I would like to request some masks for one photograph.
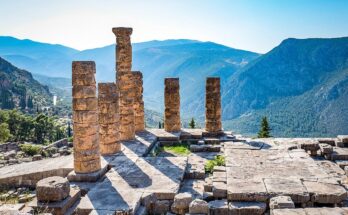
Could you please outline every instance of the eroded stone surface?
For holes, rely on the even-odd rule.
[[[70,186],[68,180],[65,178],[57,176],[52,176],[54,177],[49,177],[41,180],[37,183],[36,188],[36,193],[38,201],[45,202],[51,202],[60,201],[66,198],[69,194],[70,190]]]
[[[180,131],[181,127],[180,114],[180,103],[179,82],[179,78],[166,78],[164,82],[165,87],[164,94],[165,109],[164,118],[164,127],[165,131],[172,132]]]
[[[221,132],[222,128],[221,119],[221,105],[220,84],[220,78],[216,77],[208,77],[206,80],[206,97],[205,112],[205,130],[210,133],[216,133]]]
[[[230,203],[229,204],[229,214],[232,215],[244,215],[242,214],[249,215],[247,214],[259,215],[263,214],[266,210],[266,203],[260,202],[232,202]]]
[[[290,196],[276,196],[271,198],[270,201],[269,205],[270,209],[276,209],[295,208],[294,202],[292,200]]]

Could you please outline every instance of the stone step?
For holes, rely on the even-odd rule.
[[[220,144],[220,139],[218,138],[210,137],[206,137],[202,140],[204,140],[205,144],[210,144],[211,145],[216,144]]]
[[[201,145],[191,144],[190,147],[190,151],[193,152],[220,152],[221,148],[221,146],[219,145]]]
[[[261,215],[265,212],[267,207],[266,203],[260,202],[230,202],[229,205],[229,214],[232,215],[246,214]]]
[[[214,198],[219,199],[223,198],[227,198],[227,184],[224,182],[213,182],[213,186],[212,190]]]

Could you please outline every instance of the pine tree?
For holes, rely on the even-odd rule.
[[[197,126],[196,125],[194,118],[193,117],[189,123],[189,127],[193,129]]]
[[[270,133],[271,129],[269,126],[269,124],[267,118],[268,117],[263,117],[261,123],[261,127],[259,132],[258,133],[258,138],[265,138],[272,137]]]
[[[162,126],[161,122],[159,122],[158,127],[160,130],[161,128],[161,124]]]
[[[28,99],[27,103],[27,107],[30,109],[32,109],[34,105],[33,106],[33,101],[32,96],[29,96]]]
[[[20,100],[20,104],[19,105],[22,110],[25,110],[26,106],[26,96],[21,96]]]
[[[71,126],[69,121],[68,124],[67,133],[68,137],[71,137],[71,132],[72,134],[71,130]]]

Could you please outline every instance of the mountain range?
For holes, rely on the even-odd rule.
[[[25,106],[29,99],[35,106],[37,105],[41,107],[50,104],[52,100],[52,95],[50,92],[48,87],[43,85],[33,78],[32,74],[26,70],[20,69],[16,67],[7,61],[0,57],[0,103],[2,108],[11,108],[20,106],[20,101],[24,101]]]
[[[144,75],[144,91],[145,107],[156,112],[163,112],[163,93],[165,77],[180,77],[181,105],[183,118],[195,117],[199,122],[204,122],[204,102],[205,78],[209,76],[220,76],[222,84],[222,96],[224,128],[247,134],[256,134],[261,116],[268,116],[274,136],[333,136],[339,134],[348,133],[348,113],[346,109],[348,101],[348,37],[343,38],[319,39],[287,39],[269,52],[263,55],[247,51],[235,49],[211,42],[204,42],[192,40],[176,40],[154,41],[133,44],[133,71],[140,70]],[[95,60],[97,65],[97,80],[102,81],[113,81],[115,77],[114,67],[115,55],[115,46],[111,45],[99,48],[80,51],[65,46],[41,43],[29,40],[21,40],[11,37],[0,37],[0,56],[20,67],[33,72],[35,78],[48,85],[57,83],[54,78],[45,76],[71,78],[71,60]],[[60,79],[61,86],[70,79]]]

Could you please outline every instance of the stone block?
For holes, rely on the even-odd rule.
[[[266,188],[268,192],[271,196],[276,196],[283,195],[290,196],[294,203],[305,203],[309,201],[310,200],[310,196],[307,190],[299,179],[295,179],[275,178],[266,178],[268,179],[264,179],[264,181]]]
[[[266,202],[269,197],[265,186],[262,180],[250,180],[236,179],[228,178],[227,182],[228,192],[227,197],[229,201],[257,201]]]
[[[348,144],[348,135],[338,135],[337,138],[338,141],[343,143],[344,144]]]
[[[267,209],[266,203],[260,202],[230,202],[229,205],[229,215],[251,215],[249,214],[256,215],[262,215],[266,211],[266,207]]]
[[[207,202],[203,200],[200,199],[196,199],[192,201],[189,206],[189,213],[192,214],[209,214],[209,206]]]
[[[295,208],[294,202],[292,201],[291,197],[287,196],[277,196],[275,197],[271,197],[269,205],[270,209],[280,209],[291,208]]]
[[[67,197],[69,197],[68,196],[70,192],[70,186],[68,180],[64,178],[57,176],[53,176],[55,177],[49,177],[41,180],[37,183],[36,188],[36,192],[38,201],[45,202],[52,202],[61,201]]]
[[[171,207],[171,211],[177,214],[184,214],[188,212],[189,210],[189,206],[192,200],[192,195],[189,193],[180,193],[176,195],[175,194],[174,201]]]
[[[229,209],[228,202],[225,200],[214,200],[216,201],[211,201],[208,203],[209,209],[209,214],[212,215],[224,215],[229,214]]]
[[[220,78],[214,77],[208,77],[206,80],[206,97],[205,102],[206,100],[205,109],[206,109],[205,113],[206,117],[205,122],[205,130],[208,132],[219,132],[222,130],[221,117],[221,105],[220,84]]]
[[[93,125],[97,123],[98,121],[98,115],[97,111],[74,111],[73,116],[73,121],[77,123],[86,124],[91,124]]]
[[[213,187],[212,192],[213,190],[213,196],[216,198],[226,198],[227,196],[227,187],[226,183],[222,182],[213,182]]]
[[[319,143],[320,150],[323,155],[326,154],[331,154],[333,151],[333,147],[331,145],[327,144],[325,144],[321,143],[320,145]]]
[[[327,204],[336,204],[341,202],[345,199],[347,198],[347,194],[346,190],[342,186],[337,184],[323,183],[308,181],[304,181],[303,183],[307,190],[311,195],[311,201],[313,202]]]
[[[165,92],[164,96],[165,104],[164,125],[165,131],[172,132],[179,131],[181,130],[180,111],[180,103],[179,82],[179,78],[166,78],[165,81]]]
[[[72,94],[73,98],[78,99],[95,98],[96,98],[96,86],[87,86],[80,85],[76,86],[73,86],[72,90]]]

